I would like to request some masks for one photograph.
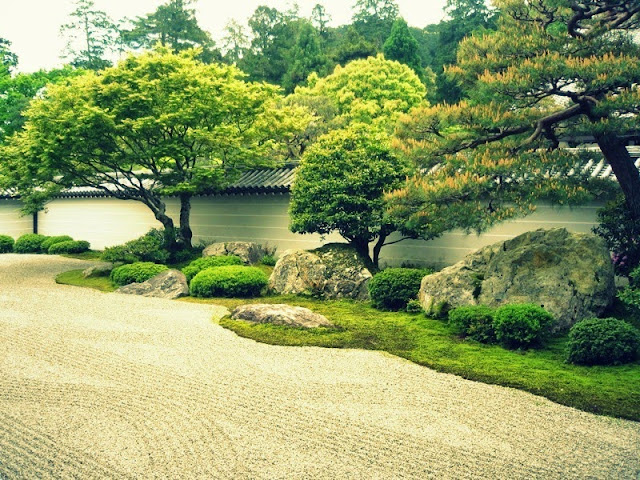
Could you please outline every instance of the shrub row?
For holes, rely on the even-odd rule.
[[[14,241],[12,237],[5,235],[0,235],[0,253],[8,253],[12,252],[19,253],[47,253],[51,254],[70,253],[79,253],[88,251],[90,246],[89,242],[83,241],[74,241],[73,238],[67,235],[57,236],[47,236],[39,234],[24,234]]]

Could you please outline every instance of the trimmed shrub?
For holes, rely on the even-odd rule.
[[[422,305],[419,300],[415,299],[412,299],[407,303],[406,310],[409,313],[424,313],[424,309]]]
[[[8,253],[13,252],[15,242],[13,238],[7,235],[0,235],[0,253]]]
[[[375,308],[389,310],[398,310],[405,309],[410,300],[416,298],[420,289],[420,285],[423,277],[433,272],[425,269],[395,268],[388,268],[376,274],[369,282],[368,287],[372,303]]]
[[[15,242],[14,247],[14,251],[17,253],[40,253],[42,244],[48,237],[44,235],[30,233],[32,234],[25,234],[19,237]]]
[[[49,254],[76,253],[80,253],[85,252],[89,250],[90,246],[89,242],[85,241],[77,241],[72,240],[68,241],[65,241],[52,244],[49,248],[48,251]]]
[[[73,241],[73,238],[67,235],[60,236],[51,236],[47,238],[42,242],[41,247],[42,252],[48,252],[49,248],[54,244],[63,242],[68,241]]]
[[[182,271],[189,282],[198,273],[203,270],[209,268],[234,265],[243,265],[243,260],[236,256],[213,256],[209,257],[199,258],[190,263],[187,267],[183,268]]]
[[[544,338],[548,335],[555,320],[551,314],[539,306],[531,304],[513,304],[500,307],[494,312],[493,326],[498,342],[508,348],[519,348],[541,343]]]
[[[235,265],[223,266],[204,269],[194,276],[190,283],[190,287],[191,295],[198,297],[214,297],[218,296],[229,297],[245,297],[258,296],[261,292],[268,282],[268,278],[264,272],[256,267],[250,267]]]
[[[613,318],[605,318],[601,319],[591,318],[576,323],[569,332],[569,340],[567,346],[567,362],[583,365],[602,365],[621,364],[635,361],[640,353],[640,332],[627,322]]]
[[[135,263],[123,265],[114,269],[110,274],[110,278],[113,283],[120,286],[132,283],[141,283],[168,269],[167,266],[150,262],[137,262]]]
[[[449,311],[448,316],[448,323],[457,334],[484,343],[496,343],[496,334],[493,327],[494,315],[494,310],[488,306],[482,305],[474,306],[462,306]]]
[[[164,243],[162,234],[156,229],[153,229],[143,236],[125,243],[124,245],[105,248],[101,257],[103,261],[128,263],[143,262],[164,263],[168,261],[170,256],[169,252],[164,248]]]
[[[276,258],[272,255],[264,255],[261,261],[262,264],[268,266],[275,266],[275,265],[277,262]]]

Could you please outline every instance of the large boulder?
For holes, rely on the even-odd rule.
[[[203,257],[232,255],[240,257],[245,264],[254,264],[259,263],[268,252],[259,244],[251,242],[224,242],[220,243],[215,243],[208,246],[203,250],[202,255]]]
[[[173,299],[189,295],[189,289],[186,277],[183,273],[177,270],[166,270],[144,282],[140,283],[132,283],[116,289],[116,293],[139,295],[149,297],[155,297]]]
[[[531,303],[539,305],[551,312],[557,319],[555,330],[565,330],[581,319],[600,315],[610,303],[615,292],[613,267],[608,250],[601,238],[591,234],[570,233],[564,228],[528,232],[512,239],[485,247],[469,255],[460,262],[439,272],[423,278],[419,298],[428,315],[440,315],[457,306],[481,304],[491,306],[497,306],[510,303]]]
[[[325,317],[306,308],[281,304],[252,304],[240,306],[234,309],[231,315],[233,319],[243,320],[258,323],[270,323],[276,325],[282,325],[307,328],[328,327],[334,327],[334,325]]]
[[[310,251],[298,250],[287,250],[280,257],[273,270],[269,283],[269,288],[279,294],[302,294],[318,296],[326,299],[349,298],[363,300],[369,299],[367,285],[372,276],[367,261],[359,256],[354,249],[345,244],[328,244],[318,249]]]

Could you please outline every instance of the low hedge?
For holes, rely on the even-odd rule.
[[[494,313],[493,327],[498,341],[504,346],[508,348],[522,348],[541,343],[548,334],[555,320],[551,314],[539,306],[532,304],[511,304],[499,307]]]
[[[89,250],[90,246],[89,242],[85,241],[79,241],[69,240],[52,244],[48,249],[48,254],[79,253],[85,252]]]
[[[223,266],[204,269],[195,275],[190,283],[190,287],[191,295],[198,297],[250,297],[259,295],[268,282],[268,278],[264,272],[256,267],[251,267],[232,265],[230,266]]]
[[[379,272],[369,281],[368,286],[369,292],[373,306],[379,309],[390,310],[398,310],[405,309],[409,301],[417,297],[423,277],[433,272],[425,269],[403,268],[388,268]]]
[[[42,252],[48,252],[50,247],[54,244],[69,241],[73,241],[73,238],[67,235],[63,235],[59,236],[51,236],[47,238],[42,242],[41,247]]]
[[[449,311],[448,316],[448,323],[457,334],[463,337],[468,337],[479,342],[486,343],[496,343],[496,334],[493,326],[494,316],[494,309],[484,305],[477,305],[475,306],[462,306]]]
[[[15,242],[14,247],[14,251],[17,253],[42,253],[41,245],[48,237],[44,235],[31,233],[29,234],[25,234],[19,237]]]
[[[203,270],[209,268],[234,265],[242,265],[243,261],[240,257],[229,255],[231,256],[215,256],[199,258],[191,262],[189,265],[182,269],[183,272],[189,282],[198,273]]]
[[[640,332],[627,322],[613,318],[593,318],[580,321],[570,329],[567,347],[567,362],[582,365],[605,365],[629,363],[635,361],[640,354]]]
[[[110,277],[111,281],[115,284],[121,286],[133,283],[141,283],[168,269],[167,265],[158,264],[150,262],[135,262],[137,263],[128,264],[117,267],[111,272]]]
[[[0,253],[9,253],[13,252],[15,242],[13,238],[7,235],[0,235]]]

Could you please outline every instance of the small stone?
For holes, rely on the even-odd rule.
[[[251,304],[237,307],[232,313],[232,318],[238,320],[243,320],[256,323],[270,323],[276,325],[282,325],[307,328],[328,327],[334,327],[334,325],[325,317],[306,308],[284,304]]]
[[[116,289],[116,293],[129,294],[170,299],[174,299],[189,295],[189,289],[186,277],[183,273],[177,270],[167,270],[142,283],[132,283]]]

